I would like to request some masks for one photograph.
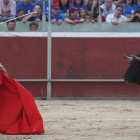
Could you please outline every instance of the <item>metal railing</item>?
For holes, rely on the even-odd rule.
[[[51,24],[51,31],[54,32],[61,32],[59,33],[68,32],[88,32],[92,33],[97,32],[127,32],[140,32],[140,27],[139,29],[140,23],[120,23],[116,26],[111,24],[111,23],[102,22],[100,26],[99,27],[98,23],[82,23],[75,25],[73,25],[63,22],[61,26],[57,25]],[[30,21],[25,24],[21,22],[17,22],[16,25],[15,32],[31,32],[29,28]],[[38,29],[36,33],[39,32],[48,32],[48,22],[46,22],[43,24],[42,24],[43,22],[39,22],[38,25],[39,25]],[[0,26],[0,33],[3,32],[7,32],[7,29],[6,24],[4,24]],[[8,32],[11,33],[13,32]],[[45,25],[45,29],[44,27]]]
[[[124,82],[124,80],[122,79],[16,79],[16,81],[21,82]]]

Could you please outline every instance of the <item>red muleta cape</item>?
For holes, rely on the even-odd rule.
[[[44,132],[43,121],[41,116],[38,110],[32,95],[31,94],[28,90],[27,90],[20,84],[12,78],[7,77],[6,75],[1,72],[0,73],[0,133],[7,134],[43,134]]]

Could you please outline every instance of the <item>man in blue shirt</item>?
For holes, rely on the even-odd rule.
[[[64,20],[65,22],[65,17],[63,15],[59,14],[59,11],[60,9],[58,4],[53,4],[52,6],[51,13],[52,11],[51,18],[51,22],[54,24],[58,23],[56,24],[61,25]]]
[[[22,22],[25,23],[28,21],[32,21],[41,22],[42,20],[42,13],[41,15],[42,11],[41,6],[40,4],[35,4],[34,9],[34,13],[31,14],[27,16],[22,19]],[[47,19],[46,17],[46,21],[49,21]]]
[[[39,4],[41,5],[42,9],[42,15],[43,13],[43,0],[38,0],[40,1],[36,1],[34,4],[34,5]],[[45,13],[47,16],[49,11],[48,10],[49,4],[48,6],[48,1],[45,1]],[[52,7],[52,2],[51,5]]]
[[[34,6],[34,4],[29,1],[31,0],[22,0],[24,1],[19,1],[21,2],[17,3],[16,10],[18,10],[20,8],[24,9],[26,15],[27,14],[31,14],[29,13],[33,12]]]
[[[24,9],[20,8],[17,10],[17,17],[16,21],[23,21],[21,20],[25,17],[22,15],[25,15]],[[20,18],[19,19],[19,17],[20,17]]]

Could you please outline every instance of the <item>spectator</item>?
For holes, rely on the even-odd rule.
[[[0,22],[3,22],[14,18],[16,17],[10,14],[10,10],[7,8],[3,8],[2,11],[2,15],[0,15]]]
[[[99,0],[88,0],[91,1],[90,4],[87,5],[88,9],[88,11],[92,12],[90,13],[92,17],[93,16],[96,10],[99,6]],[[114,5],[121,4],[123,0],[112,0],[112,2]],[[100,0],[100,3],[101,5],[105,3],[103,2],[106,0]]]
[[[0,0],[0,14],[3,14],[1,12],[3,8],[8,8],[10,10],[11,14],[15,16],[16,14],[16,2],[12,0]]]
[[[89,14],[87,10],[88,9],[82,8],[79,10],[79,17],[83,18],[84,19],[86,18],[84,17],[88,14]]]
[[[132,13],[133,15],[135,11],[138,7],[138,5],[136,5],[134,0],[124,0],[124,3],[122,5],[124,6],[124,10],[123,10],[122,14],[128,17],[128,18],[131,17]]]
[[[99,7],[98,9],[97,7],[96,12],[93,17],[93,20],[96,22],[98,22],[99,11]],[[103,10],[104,9],[100,8],[100,13],[102,18],[102,22],[105,22],[105,17],[101,14],[103,14]]]
[[[43,15],[43,0],[39,0],[35,2],[34,5],[39,4],[41,5],[42,13]],[[48,6],[48,1],[45,1],[45,13],[47,17],[48,13],[48,8],[49,4]],[[54,3],[51,3],[51,7],[52,5]]]
[[[95,14],[98,8],[99,10],[99,5],[98,0],[93,0],[92,5],[92,6],[88,8],[88,12],[89,10],[92,17],[94,14],[94,12]],[[101,4],[104,2],[101,0]]]
[[[101,7],[103,10],[103,14],[101,14],[105,17],[110,14],[113,14],[115,10],[115,6],[116,7],[112,2],[112,0],[105,0],[105,3],[101,5]]]
[[[30,31],[37,31],[38,27],[38,23],[34,21],[29,24],[30,28]]]
[[[31,0],[22,0],[24,1],[19,1],[21,2],[17,3],[16,9],[18,10],[20,8],[24,9],[25,13],[25,14],[29,14],[29,13],[33,12],[34,4],[29,1]]]
[[[14,31],[15,29],[16,24],[15,20],[14,20],[7,22],[7,27],[8,31]]]
[[[99,13],[95,13],[93,19],[95,22],[98,22],[98,19]],[[105,17],[101,15],[102,19],[102,22],[105,22]]]
[[[54,24],[58,23],[56,24],[61,25],[64,20],[65,22],[65,17],[63,15],[59,14],[59,11],[60,9],[58,4],[53,4],[52,6],[51,13],[52,11],[51,18],[51,22]]]
[[[91,16],[92,15],[89,14],[85,15],[85,22],[89,23],[90,21],[91,23]]]
[[[70,8],[69,0],[60,0],[59,5],[60,9],[59,14],[61,14],[65,16],[66,17],[70,16],[69,15],[69,6]]]
[[[85,5],[83,0],[74,0],[74,4],[70,4],[70,7],[80,8],[78,9],[83,8],[87,9],[87,6]]]
[[[132,22],[140,22],[140,9],[136,9],[138,10],[135,10]]]
[[[117,6],[116,4],[115,12],[114,13],[107,16],[106,18],[106,22],[110,22],[114,25],[118,25],[119,22],[123,22],[124,19],[126,19],[128,18],[122,15],[121,14],[123,10],[124,7],[122,5],[118,4]],[[124,20],[124,22],[125,22],[125,21]]]
[[[124,20],[122,21],[125,22],[140,22],[140,8],[139,8],[135,10],[134,15],[131,15],[131,17]]]
[[[91,15],[90,14],[86,14],[88,15],[85,15],[85,22],[87,23],[91,22],[94,23],[95,21],[91,19]]]
[[[76,16],[78,15],[78,10],[80,9],[73,7],[72,6],[69,10],[69,16],[70,17],[66,18],[65,22],[72,24],[74,24],[74,25],[79,23],[83,23],[84,21],[84,19],[80,17]]]
[[[28,21],[32,21],[41,22],[42,20],[42,13],[41,15],[42,11],[41,6],[40,4],[36,4],[35,6],[34,4],[34,12],[35,12],[37,13],[33,13],[23,18],[22,22],[25,23]],[[48,21],[47,17],[46,20],[47,21]]]
[[[103,10],[100,6],[100,10],[101,16],[103,14]],[[96,9],[95,13],[99,13],[99,7],[97,8]]]
[[[23,21],[21,20],[25,17],[23,15],[25,15],[24,9],[20,8],[17,10],[17,17],[20,17],[21,18],[17,18],[16,21]],[[21,17],[19,16],[23,16],[24,17]]]

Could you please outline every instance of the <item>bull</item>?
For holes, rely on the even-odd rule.
[[[130,57],[123,55],[124,57],[125,58],[130,61],[130,64],[124,76],[124,79],[125,83],[129,84],[134,82],[135,83],[139,85],[140,85],[140,54],[136,55],[133,56],[132,54],[132,57]]]

